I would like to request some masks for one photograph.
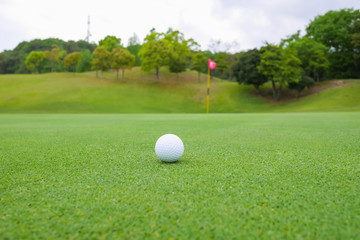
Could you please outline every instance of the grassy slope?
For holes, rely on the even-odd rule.
[[[356,239],[360,237],[359,159],[360,113],[300,113],[294,114],[100,114],[93,115],[53,114],[0,114],[0,239],[157,239]],[[154,154],[154,145],[158,136],[170,132],[179,135],[185,143],[184,157],[176,164],[162,164]]]
[[[22,112],[35,113],[58,112],[73,113],[77,112],[84,113],[158,113],[185,112],[192,113],[205,111],[206,102],[206,75],[201,75],[201,82],[197,82],[197,73],[190,71],[179,75],[179,78],[163,69],[160,82],[155,82],[153,74],[142,72],[138,67],[125,73],[126,81],[116,80],[116,73],[105,73],[104,81],[96,78],[93,73],[76,74],[62,73],[35,75],[0,75],[0,112]],[[360,111],[360,81],[351,81],[346,87],[328,90],[312,96],[284,103],[276,103],[254,96],[248,92],[253,88],[249,86],[239,86],[238,84],[214,79],[211,84],[211,112],[278,112],[284,111],[288,112],[295,111]]]
[[[64,73],[59,73],[55,74],[31,75],[9,75],[1,76],[0,105],[0,111],[5,112],[114,112],[171,112],[175,111],[180,112],[196,112],[201,107],[193,101],[193,97],[195,89],[189,88],[185,85],[176,83],[168,84],[157,83],[153,81],[152,76],[148,76],[152,81],[145,80],[141,82],[129,80],[125,83],[119,81],[106,79],[101,81],[93,76],[86,74],[76,75]]]
[[[293,100],[288,102],[284,104],[280,104],[279,111],[304,111],[308,112],[331,111],[360,111],[360,80],[347,80],[348,85],[342,87],[330,89],[307,97],[299,101]]]

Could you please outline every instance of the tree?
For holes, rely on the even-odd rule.
[[[7,60],[6,57],[6,55],[2,53],[0,53],[0,74],[4,74],[6,70],[4,62]]]
[[[134,66],[135,62],[135,56],[128,51],[127,49],[123,48],[115,48],[114,50],[113,48],[111,59],[111,68],[116,69],[117,71],[117,79],[118,81],[118,77],[119,69],[122,69],[122,80],[124,80],[124,73],[125,69],[130,69]]]
[[[93,61],[91,62],[93,70],[100,70],[101,72],[101,79],[103,79],[103,71],[107,71],[109,68],[109,63],[110,53],[106,48],[105,46],[100,46],[96,48],[93,53]]]
[[[18,71],[20,66],[19,65],[23,66],[24,64],[25,68],[24,72],[29,72],[28,68],[26,66],[25,61],[26,57],[25,55],[23,63],[20,64],[18,61],[23,58],[21,55],[21,57],[14,51],[8,50],[10,51],[5,51],[1,53],[0,54],[0,72],[1,74],[14,73]]]
[[[58,63],[61,63],[62,57],[66,55],[65,49],[69,53],[70,53],[77,49],[77,51],[82,52],[88,49],[91,53],[97,47],[96,44],[91,44],[83,40],[75,42],[71,40],[67,42],[56,38],[50,38],[46,39],[36,39],[29,41],[24,41],[20,43],[12,50],[5,51],[2,53],[3,57],[2,61],[0,61],[0,68],[3,73],[28,73],[29,71],[25,64],[26,58],[30,53],[32,51],[48,51],[51,53],[55,45],[59,48],[59,55],[60,55]],[[51,65],[53,64],[49,61],[43,61],[39,67],[38,71],[41,72],[60,71],[64,70],[62,64],[57,64],[55,58],[55,64]]]
[[[141,66],[142,70],[146,71],[150,71],[155,68],[155,74],[158,81],[159,79],[159,71],[160,67],[168,65],[171,52],[167,43],[162,39],[160,34],[155,32],[155,29],[151,29],[153,30],[146,36],[142,49],[139,51],[139,55],[143,61]]]
[[[315,50],[309,59],[309,64],[308,68],[314,69],[312,70],[314,77],[316,77],[316,81],[319,82],[320,76],[320,75],[324,70],[328,68],[329,64],[329,62],[325,56],[324,52],[320,50]]]
[[[328,51],[328,47],[317,41],[312,38],[305,36],[301,38],[299,37],[300,31],[298,34],[294,34],[292,40],[287,39],[287,47],[296,51],[298,57],[302,63],[302,67],[305,71],[305,75],[313,76],[315,78],[319,81],[320,77],[319,71],[315,72],[317,70],[313,67],[314,61],[310,66],[310,59],[312,59],[314,55],[320,56],[317,60],[319,65],[328,61],[326,55]],[[324,70],[327,68],[325,67],[320,70]],[[284,39],[283,42],[284,44]]]
[[[236,53],[228,53],[226,57],[227,65],[228,63],[228,68],[224,73],[224,77],[229,80],[232,81],[233,81],[234,76],[234,72],[233,70],[238,62],[240,58],[244,52],[238,52]]]
[[[357,15],[355,20],[351,29],[351,42],[354,48],[354,54],[356,70],[357,74],[357,77],[360,77],[360,11]]]
[[[351,30],[351,42],[356,50],[357,53],[359,53],[360,45],[360,12],[358,12],[352,25]]]
[[[295,96],[299,97],[300,93],[306,88],[310,89],[312,87],[315,85],[315,82],[313,78],[304,75],[299,82],[291,82],[288,84],[288,88],[292,90],[296,90],[297,91],[297,95]]]
[[[86,72],[91,70],[91,63],[93,59],[92,55],[90,51],[90,50],[87,49],[82,52],[81,51],[82,57],[80,61],[77,65],[76,70],[78,72]]]
[[[96,49],[97,45],[94,43],[90,43],[84,40],[80,40],[76,42],[78,43],[77,44],[79,48],[80,53],[81,52],[84,52],[86,50],[90,50],[88,51],[92,52]]]
[[[283,49],[282,58],[282,64],[280,68],[280,72],[278,73],[277,80],[279,83],[280,89],[290,82],[299,82],[302,76],[303,69],[301,67],[301,61],[296,55],[296,51],[293,50],[288,48],[284,48],[286,49]]]
[[[77,42],[73,41],[74,40],[69,40],[68,42],[64,44],[64,48],[67,53],[78,52],[80,50]]]
[[[49,61],[51,65],[51,71],[54,72],[56,71],[56,64],[59,63],[61,56],[62,58],[62,53],[58,46],[54,44],[52,46],[52,50],[50,51],[46,50],[44,53],[44,57],[49,60]]]
[[[140,49],[139,55],[142,59],[142,66],[141,66],[144,71],[149,71],[153,69],[155,69],[155,74],[158,81],[159,79],[159,71],[160,67],[167,65],[169,61],[170,49],[169,49],[167,44],[162,40],[154,40],[146,43],[141,50]]]
[[[260,65],[257,67],[260,73],[264,74],[270,80],[272,84],[273,94],[273,99],[278,100],[281,94],[281,90],[284,86],[290,82],[299,82],[302,75],[301,60],[296,57],[296,51],[289,49],[283,49],[281,45],[279,46],[274,45],[267,43],[265,47],[261,48],[261,58]]]
[[[169,56],[169,69],[171,72],[178,73],[186,71],[187,67],[188,67],[189,63],[188,59],[190,59],[192,54],[191,53],[191,48],[196,47],[199,45],[192,39],[185,39],[184,34],[176,30],[175,31],[171,28],[169,28],[167,32],[164,34],[160,34],[162,35],[165,42],[167,43],[171,53]]]
[[[258,91],[260,86],[266,82],[268,81],[266,76],[264,74],[260,73],[257,67],[259,64],[260,66],[261,58],[261,52],[257,49],[252,49],[242,54],[239,58],[238,62],[233,67],[233,72],[236,79],[239,84],[253,85],[255,87],[256,91],[257,93]]]
[[[276,87],[276,82],[277,76],[280,70],[282,62],[281,50],[278,46],[267,43],[267,45],[266,46],[261,48],[261,58],[260,65],[257,67],[260,73],[264,74],[272,84],[273,96],[274,99],[278,99],[279,95],[277,85]]]
[[[80,61],[82,57],[82,54],[79,52],[75,52],[68,54],[63,60],[65,68],[71,68],[75,74],[76,68],[76,66]]]
[[[39,73],[39,68],[44,58],[44,52],[40,51],[32,51],[26,58],[25,63],[28,69],[33,73]]]
[[[134,32],[134,35],[128,39],[128,45],[126,49],[132,54],[135,56],[135,66],[141,66],[141,60],[139,56],[138,55],[139,52],[142,47],[142,45],[141,45],[138,37]]]
[[[107,35],[104,39],[99,41],[99,46],[103,46],[110,52],[114,49],[119,47],[122,46],[121,43],[121,39],[114,36]]]
[[[0,68],[4,70],[4,73],[28,73],[29,71],[25,63],[28,55],[33,51],[43,51],[51,49],[52,45],[55,44],[61,48],[64,41],[54,38],[44,39],[45,40],[35,39],[29,42],[25,41],[18,44],[14,49],[3,52],[5,58],[2,60],[4,60],[1,64]],[[42,61],[39,67],[38,72],[44,72],[51,71],[51,65],[46,61]]]
[[[186,58],[178,54],[174,53],[173,52],[170,56],[169,63],[168,62],[170,72],[175,73],[177,74],[177,81],[179,76],[178,74],[186,71],[188,63]]]
[[[353,25],[356,20],[360,10],[346,9],[342,9],[338,11],[329,11],[324,15],[318,16],[307,26],[306,31],[308,36],[328,47],[329,51],[328,59],[330,64],[329,70],[333,77],[343,78],[346,77],[354,77],[356,73],[355,68],[354,47],[351,36],[351,32]]]
[[[194,53],[192,65],[191,69],[197,71],[198,73],[198,80],[200,83],[200,73],[202,72],[206,72],[207,68],[208,59],[207,58],[204,54],[203,52],[197,52],[195,55]]]
[[[228,69],[228,64],[227,60],[228,54],[225,52],[218,52],[214,54],[214,58],[213,59],[216,63],[215,74],[216,76],[221,78],[225,78],[225,71],[229,70]]]

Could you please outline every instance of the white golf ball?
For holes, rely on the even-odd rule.
[[[155,145],[155,152],[159,159],[164,162],[174,162],[180,159],[183,154],[184,150],[184,146],[182,140],[177,136],[173,134],[165,134],[158,139]]]

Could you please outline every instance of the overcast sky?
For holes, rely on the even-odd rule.
[[[185,0],[179,1],[171,0],[58,0],[0,0],[0,51],[13,49],[19,43],[24,40],[29,41],[36,38],[42,39],[52,37],[68,40],[76,40],[85,39],[87,32],[87,21],[89,15],[91,23],[90,28],[91,36],[90,41],[96,43],[107,35],[114,35],[122,39],[122,43],[126,46],[129,38],[136,32],[141,42],[153,27],[159,32],[164,32],[170,27],[183,33],[186,38],[192,38],[200,44],[202,49],[208,49],[211,41],[220,40],[233,48],[229,51],[245,50],[262,46],[264,41],[278,43],[280,39],[301,30],[303,35],[306,25],[318,15],[322,15],[331,10],[338,10],[344,8],[360,9],[360,0]]]

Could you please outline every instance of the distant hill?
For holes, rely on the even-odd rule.
[[[103,80],[96,78],[95,72],[77,74],[69,73],[51,73],[35,75],[28,74],[20,75],[0,75],[0,113],[7,113],[204,113],[206,108],[206,75],[202,74],[199,82],[197,72],[191,71],[177,75],[162,69],[160,75],[160,81],[156,81],[155,76],[151,73],[143,72],[137,67],[125,72],[125,81],[117,80],[115,72],[105,72]],[[360,80],[348,80],[323,82],[314,89],[306,91],[298,98],[289,92],[285,92],[283,100],[276,102],[269,99],[267,95],[270,91],[267,86],[262,87],[261,94],[255,94],[251,86],[240,85],[234,82],[211,79],[211,95],[210,112],[215,113],[227,112],[231,113],[248,112],[292,112],[315,111],[360,111]]]

